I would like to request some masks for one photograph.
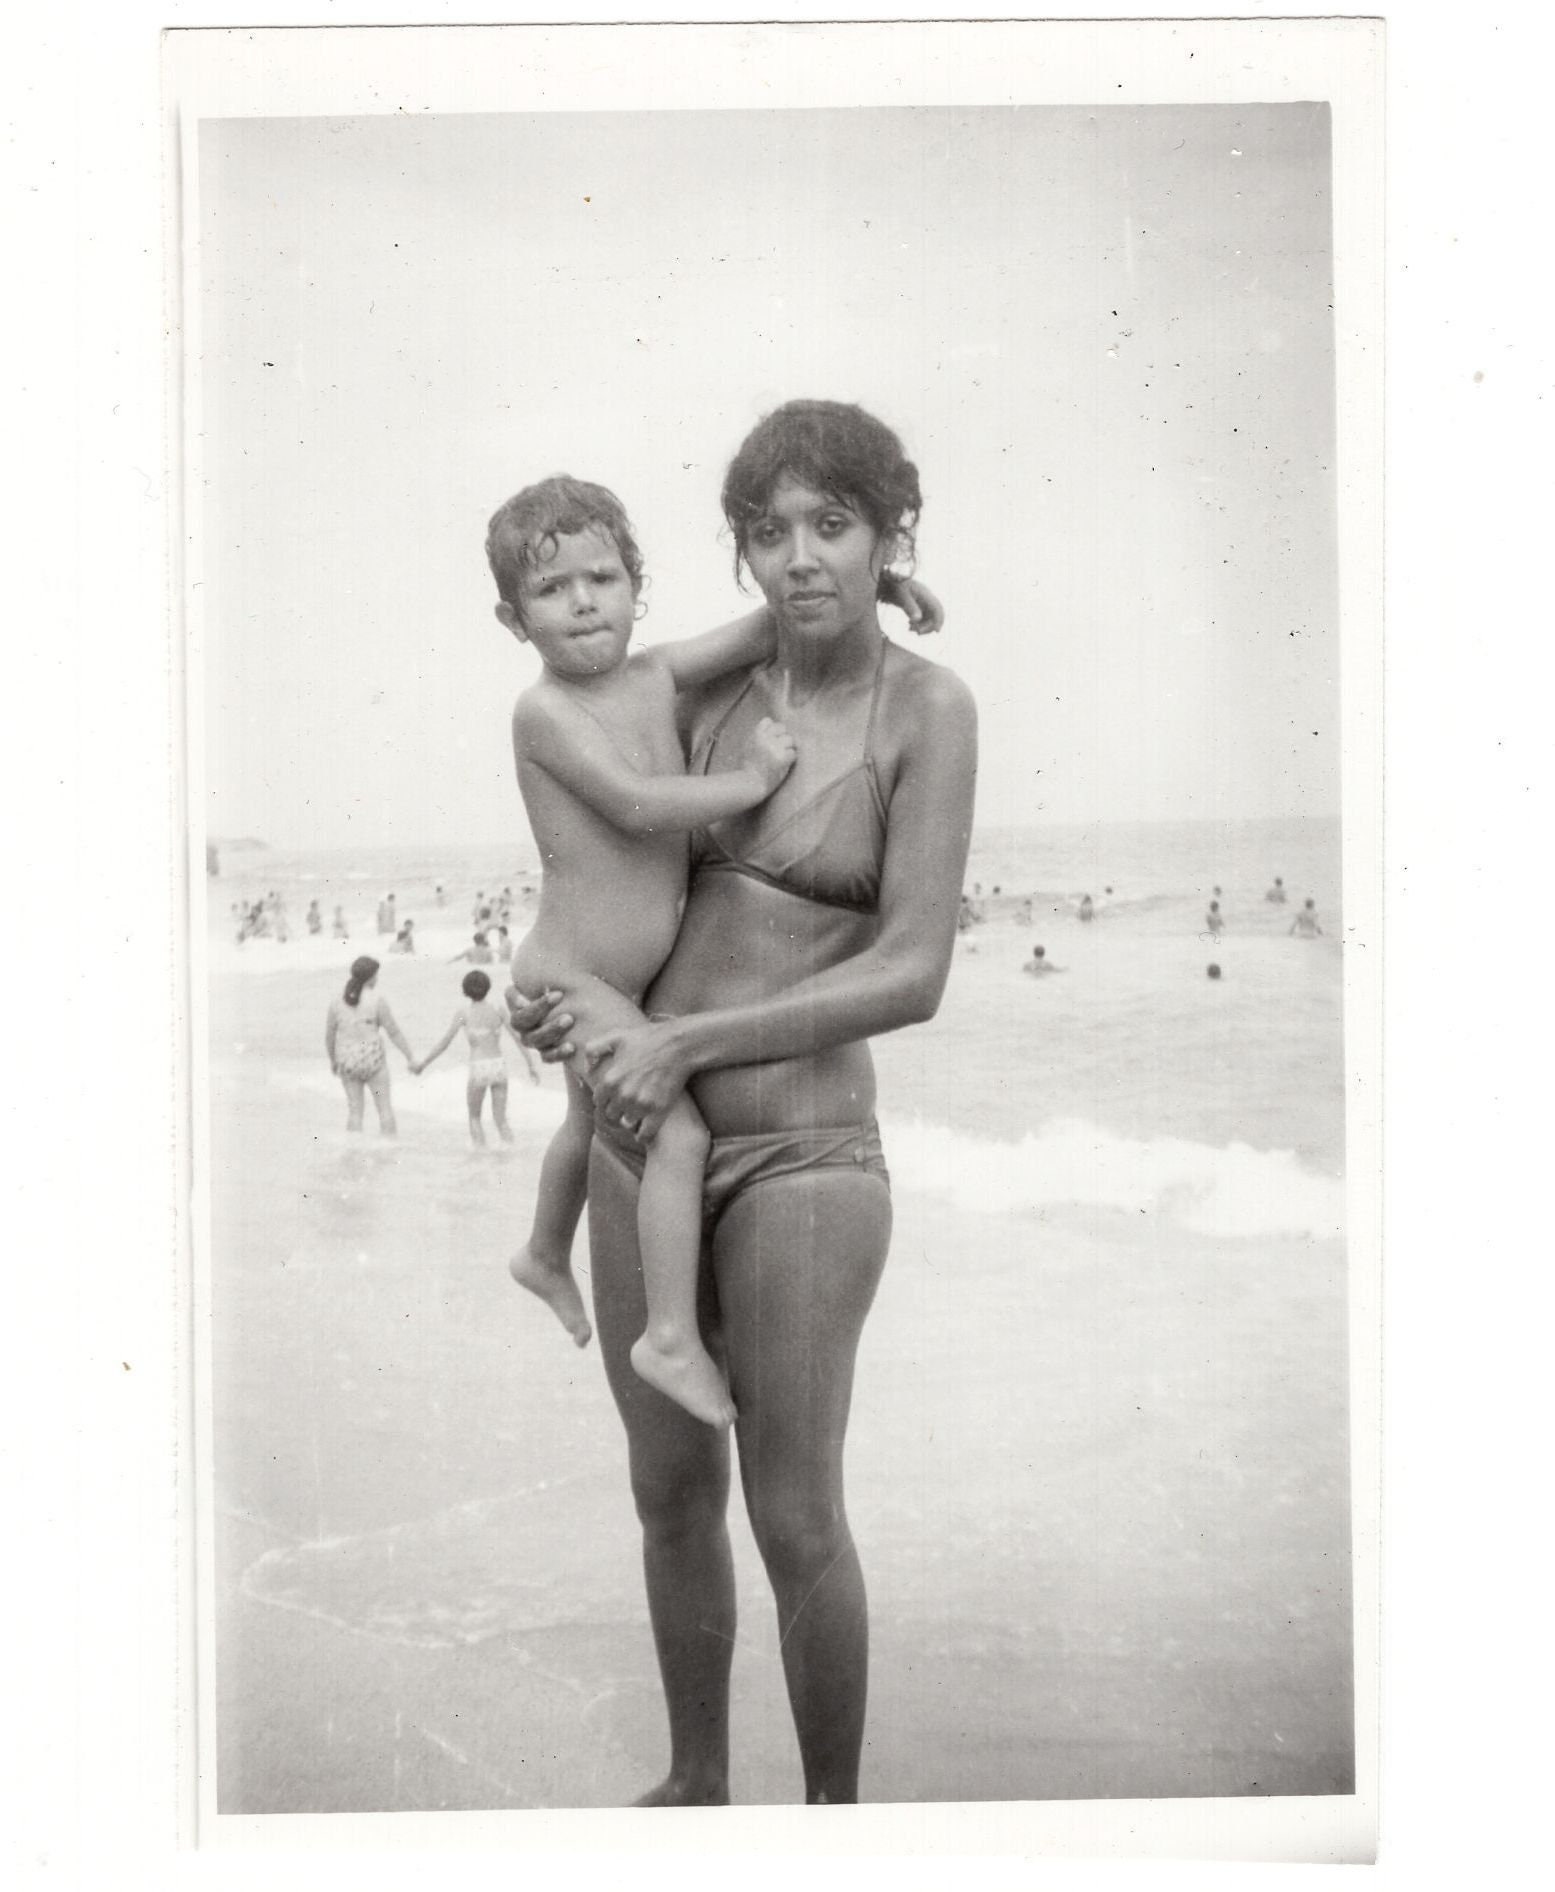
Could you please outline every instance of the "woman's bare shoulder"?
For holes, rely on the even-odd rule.
[[[888,707],[935,719],[975,717],[975,701],[969,688],[953,670],[893,642],[886,669],[885,682]]]

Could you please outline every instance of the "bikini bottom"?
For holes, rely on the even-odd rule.
[[[714,1137],[703,1180],[703,1226],[709,1230],[739,1196],[762,1183],[806,1171],[836,1169],[877,1176],[889,1188],[889,1178],[877,1125],[872,1119],[865,1124]],[[595,1144],[640,1181],[645,1168],[647,1151],[619,1127],[595,1116]]]

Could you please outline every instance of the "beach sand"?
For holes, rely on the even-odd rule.
[[[1353,1786],[1338,948],[1261,933],[1215,947],[1147,925],[1029,931],[1001,919],[960,952],[940,1017],[876,1047],[897,1217],[890,1260],[861,1354],[848,1463],[850,1509],[872,1598],[872,1683],[862,1796],[872,1802],[1343,1793]],[[528,1222],[539,1158],[562,1104],[557,1073],[533,1088],[512,1056],[515,1145],[472,1152],[463,1125],[461,1048],[414,1081],[392,1051],[399,1141],[345,1135],[343,1098],[322,1057],[322,1019],[344,971],[321,941],[216,952],[210,990],[212,1216],[205,1353],[213,1395],[218,1804],[222,1813],[619,1806],[661,1777],[668,1754],[619,1430],[594,1346],[580,1354],[503,1265]],[[737,1499],[733,1523],[742,1616],[734,1668],[733,1795],[747,1805],[802,1798],[769,1595]],[[428,958],[386,961],[381,985],[418,1052],[447,1024],[461,971]],[[1037,936],[1067,973],[1036,981],[1018,971]],[[1204,979],[1208,956],[1226,962],[1223,986]]]

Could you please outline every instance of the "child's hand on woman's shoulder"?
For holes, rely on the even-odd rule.
[[[920,579],[887,572],[881,578],[880,593],[882,601],[899,609],[904,613],[910,629],[917,635],[937,634],[944,628],[944,609],[937,597]]]

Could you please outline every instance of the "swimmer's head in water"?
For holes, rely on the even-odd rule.
[[[918,472],[893,430],[857,405],[818,400],[792,400],[765,416],[745,439],[725,475],[721,505],[735,541],[735,571],[739,579],[753,525],[765,513],[776,489],[786,479],[844,503],[860,515],[887,546],[887,562],[910,570],[914,551],[914,530],[922,505]]]
[[[461,989],[465,996],[475,1001],[485,1000],[491,988],[491,979],[485,972],[478,969],[472,969],[464,977],[461,983]]]
[[[380,962],[368,955],[361,955],[352,962],[348,980],[343,990],[343,997],[346,1004],[355,1007],[359,1002],[362,991],[375,979],[380,970]]]
[[[1210,963],[1207,968],[1207,975],[1209,979],[1218,981],[1221,977],[1221,967],[1216,963]]]
[[[1041,945],[1036,945],[1033,949],[1033,957],[1038,960],[1045,959],[1045,947]]]
[[[490,519],[486,543],[487,558],[502,601],[522,617],[526,576],[556,554],[560,538],[592,531],[606,535],[614,544],[631,583],[634,598],[641,592],[644,562],[624,507],[617,497],[604,487],[561,474],[527,487],[504,503]]]
[[[484,947],[488,944],[488,939],[487,934],[483,931],[476,931],[473,936],[473,945]]]

